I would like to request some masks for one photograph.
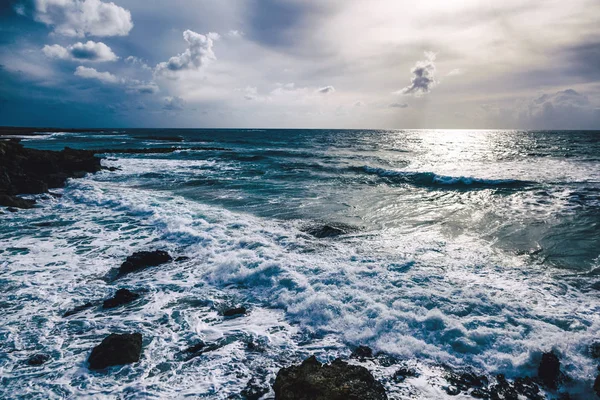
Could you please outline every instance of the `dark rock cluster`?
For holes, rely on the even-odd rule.
[[[158,250],[155,251],[145,251],[137,252],[127,258],[125,262],[122,263],[118,271],[118,277],[150,267],[159,265],[173,261],[172,258],[166,251]]]
[[[273,387],[276,400],[382,400],[387,399],[386,392],[382,384],[378,382],[366,368],[349,364],[341,360],[337,359],[330,364],[322,364],[313,355],[299,365],[281,369],[278,373]]]
[[[93,173],[102,170],[100,159],[95,156],[93,151],[81,150],[75,150],[67,148],[61,151],[48,151],[25,148],[18,140],[1,140],[0,145],[0,206],[23,208],[32,208],[35,202],[17,197],[18,194],[38,194],[47,192],[51,188],[63,187],[68,178],[81,177],[88,173]]]

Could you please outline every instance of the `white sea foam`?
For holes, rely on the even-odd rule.
[[[20,233],[3,236],[2,270],[0,277],[6,288],[0,296],[7,313],[0,334],[5,339],[0,360],[0,372],[7,380],[3,394],[24,390],[54,399],[67,395],[106,398],[134,393],[150,397],[179,397],[202,394],[221,399],[238,392],[258,370],[268,381],[280,367],[314,352],[324,359],[349,352],[347,345],[365,344],[400,357],[417,359],[425,377],[411,379],[391,391],[403,398],[403,386],[423,398],[446,396],[439,386],[426,379],[440,373],[430,366],[438,362],[459,366],[472,365],[489,373],[502,372],[511,376],[534,374],[542,351],[553,349],[560,354],[564,370],[580,385],[590,386],[596,368],[585,347],[598,337],[600,326],[596,296],[581,292],[554,279],[548,270],[531,272],[524,258],[500,253],[483,240],[462,234],[449,242],[437,228],[394,227],[375,234],[351,236],[339,241],[318,241],[297,230],[296,223],[264,219],[186,200],[170,193],[131,188],[128,181],[108,180],[104,171],[96,176],[70,182],[61,200],[46,200],[41,208],[4,217]],[[107,374],[89,372],[84,364],[91,348],[110,332],[136,330],[144,334],[144,353],[141,362]],[[101,278],[133,251],[163,247],[173,254],[191,257],[189,261],[169,264],[130,275],[109,286]],[[74,306],[110,296],[119,287],[147,289],[142,301],[129,308],[106,311],[93,309],[63,320],[60,315]],[[212,166],[206,161],[174,164],[169,160],[118,161],[133,173]],[[31,380],[38,372],[19,363],[35,350],[49,352],[54,360],[42,368],[53,371]],[[186,362],[178,353],[199,339],[224,346]],[[216,310],[241,303],[251,308],[248,316],[224,321]],[[247,341],[262,345],[265,352],[247,351]],[[34,222],[57,221],[56,227],[34,228]],[[390,372],[372,365],[378,375]],[[31,385],[23,389],[23,379],[30,379]]]

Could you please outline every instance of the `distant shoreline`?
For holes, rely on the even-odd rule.
[[[39,127],[0,127],[0,136],[12,136],[16,135],[25,136],[34,136],[38,133],[53,133],[60,132],[75,133],[84,131],[87,132],[100,132],[111,129],[113,128],[94,128],[90,129],[86,128],[61,128]]]

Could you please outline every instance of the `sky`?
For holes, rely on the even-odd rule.
[[[154,1],[139,0],[0,0],[0,125],[77,127],[272,128],[367,128],[382,129],[425,128],[448,129],[600,129],[600,0],[451,0],[185,0]]]

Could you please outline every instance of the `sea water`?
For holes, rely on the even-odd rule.
[[[575,398],[590,399],[598,362],[592,358],[588,347],[600,338],[600,132],[404,130],[108,130],[104,132],[52,133],[23,138],[24,146],[42,149],[108,149],[178,147],[176,152],[157,154],[101,153],[103,166],[115,168],[69,181],[65,188],[52,191],[63,196],[39,195],[36,209],[0,214],[0,398],[236,398],[252,378],[268,387],[279,369],[315,354],[322,362],[346,356],[358,345],[366,345],[396,361],[384,365],[363,362],[385,385],[391,398],[445,398],[442,364],[457,370],[468,368],[487,375],[535,376],[541,353],[552,350],[560,356],[562,370],[571,380],[564,386]],[[141,362],[94,373],[85,364],[91,349],[112,332],[135,332],[144,335]],[[112,283],[105,276],[135,251],[161,249],[189,259],[130,274]],[[79,305],[111,297],[119,287],[142,292],[141,300],[109,311],[97,306],[64,319],[63,313]],[[414,365],[421,375],[398,383],[389,378],[398,367],[396,362]],[[344,227],[345,235],[317,239],[306,231],[326,225]],[[215,344],[216,349],[187,360],[182,351],[200,341]],[[28,366],[24,360],[39,351],[51,355],[50,361],[39,367]],[[225,308],[242,305],[249,309],[245,316],[229,319],[220,316]]]

